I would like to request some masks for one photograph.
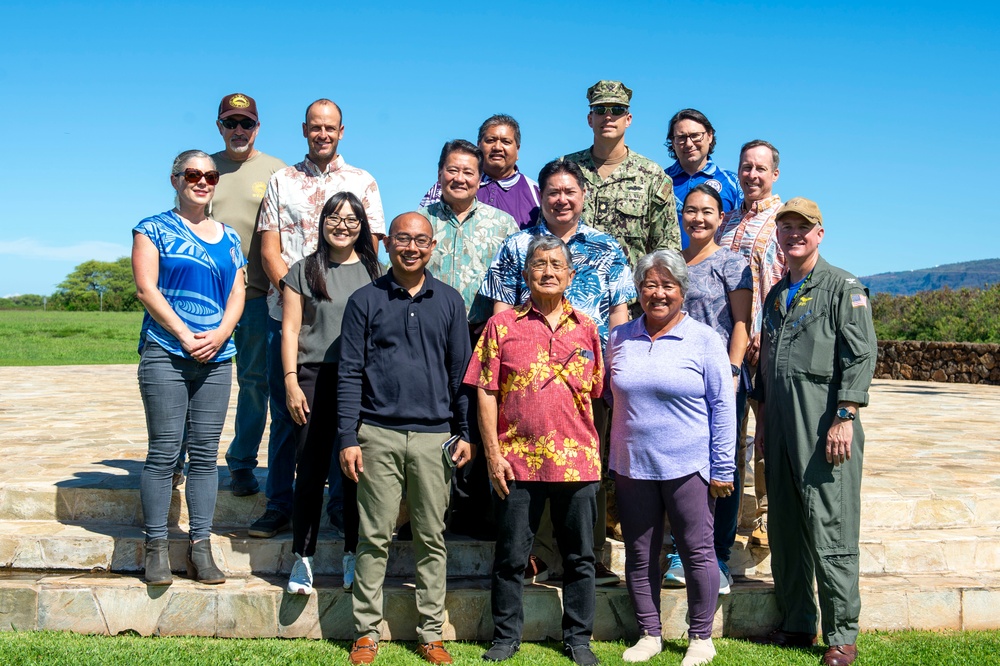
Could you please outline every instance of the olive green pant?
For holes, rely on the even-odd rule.
[[[864,439],[860,420],[855,422],[851,459],[838,467],[826,462],[824,442],[818,444],[814,438],[804,442],[787,439],[767,425],[765,447],[767,493],[770,497],[768,531],[776,601],[783,620],[781,627],[784,631],[815,633],[818,619],[814,590],[815,578],[821,613],[823,638],[827,645],[854,644],[858,633],[860,608],[859,572],[860,493]]]
[[[360,519],[353,599],[355,638],[370,637],[379,641],[383,612],[383,587],[390,543],[405,488],[412,527],[418,621],[417,636],[421,643],[441,640],[446,597],[446,546],[444,536],[444,518],[448,505],[452,469],[445,460],[441,446],[449,437],[449,433],[424,433],[392,430],[363,424],[358,433],[365,471],[360,475],[357,493]]]

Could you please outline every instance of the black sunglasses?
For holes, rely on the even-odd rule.
[[[257,126],[257,122],[248,118],[245,118],[241,120],[237,120],[230,118],[226,118],[219,121],[225,129],[234,130],[238,126],[245,130],[251,130]]]
[[[608,106],[602,105],[591,106],[591,111],[597,115],[605,115],[609,113],[615,116],[619,116],[627,113],[629,107],[621,105]]]
[[[218,171],[214,171],[203,172],[197,169],[188,168],[181,172],[175,173],[174,176],[180,176],[184,178],[186,182],[193,184],[198,183],[203,177],[209,185],[214,186],[219,182],[220,175]]]

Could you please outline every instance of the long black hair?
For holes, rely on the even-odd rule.
[[[330,247],[325,235],[325,222],[328,217],[336,212],[346,200],[359,222],[359,235],[354,245],[354,250],[373,281],[382,274],[382,269],[372,243],[370,227],[365,209],[357,196],[350,192],[343,191],[335,194],[327,201],[321,213],[319,235],[317,250],[307,257],[305,267],[305,278],[314,296],[319,300],[331,300],[326,284]]]

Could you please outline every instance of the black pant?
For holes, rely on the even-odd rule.
[[[504,643],[520,642],[524,622],[523,601],[523,575],[546,500],[550,502],[553,527],[563,558],[563,642],[570,645],[588,644],[593,630],[595,611],[595,560],[593,548],[593,531],[597,510],[595,498],[598,482],[526,482],[515,481],[507,483],[511,494],[503,500],[494,495],[498,531],[492,577],[492,613],[495,626],[494,641]]]
[[[310,409],[305,426],[296,426],[297,447],[296,452],[296,477],[294,491],[292,516],[293,536],[293,552],[310,558],[315,554],[323,506],[323,494],[331,463],[339,466],[339,446],[336,438],[337,428],[337,364],[303,364],[298,369],[299,385],[305,396]],[[355,552],[358,540],[359,520],[357,501],[357,485],[341,473],[344,493],[344,509],[345,552]],[[332,462],[334,455],[338,460]]]

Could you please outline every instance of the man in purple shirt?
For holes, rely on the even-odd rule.
[[[538,221],[540,196],[538,183],[520,172],[517,166],[521,137],[519,125],[513,117],[503,114],[496,114],[487,119],[479,128],[478,143],[484,157],[480,187],[476,196],[479,201],[499,209],[511,215],[522,230],[535,225]],[[420,208],[426,207],[441,199],[441,186],[436,182],[421,199]]]

